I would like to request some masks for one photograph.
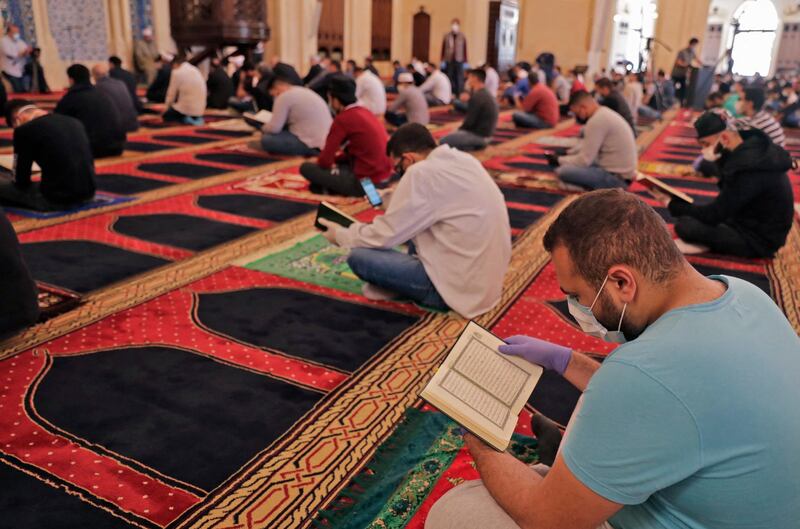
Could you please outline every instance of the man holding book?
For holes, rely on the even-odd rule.
[[[716,158],[716,173],[720,175],[720,192],[714,200],[704,205],[694,205],[675,198],[669,202],[669,211],[676,219],[675,232],[685,242],[706,247],[714,252],[748,258],[771,257],[784,245],[793,222],[794,208],[793,192],[787,172],[792,166],[791,157],[785,150],[772,142],[764,131],[754,128],[738,130],[732,120],[726,121],[719,113],[707,112],[695,121],[698,140],[706,154]]]
[[[498,350],[557,372],[583,392],[551,469],[539,473],[508,454],[492,449],[470,433],[464,437],[482,479],[457,486],[440,499],[427,516],[426,529],[605,528],[723,529],[748,528],[791,529],[800,517],[800,453],[800,409],[794,404],[800,397],[800,339],[775,303],[762,290],[743,280],[725,276],[704,277],[682,257],[659,215],[635,195],[618,190],[603,190],[583,195],[564,209],[543,238],[561,288],[567,297],[570,312],[586,333],[621,345],[601,364],[578,352],[532,337],[512,336]]]
[[[366,282],[364,293],[370,299],[405,298],[432,308],[445,310],[451,308],[465,317],[473,317],[489,310],[500,300],[504,276],[510,260],[511,238],[509,219],[502,193],[477,159],[447,145],[438,146],[430,133],[423,125],[412,123],[401,126],[390,139],[387,150],[402,177],[392,197],[385,214],[368,223],[354,223],[346,229],[332,222],[320,221],[327,229],[324,233],[329,241],[351,250],[348,263],[353,272]],[[409,254],[396,251],[394,247],[409,242]]]

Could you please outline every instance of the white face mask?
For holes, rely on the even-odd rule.
[[[622,344],[628,342],[621,330],[621,326],[627,306],[627,302],[623,307],[618,326],[617,331],[610,331],[606,328],[597,320],[592,311],[593,308],[596,304],[603,289],[608,280],[608,276],[606,276],[591,306],[587,307],[581,305],[575,296],[568,296],[568,308],[570,313],[576,320],[584,333],[604,340],[608,342]]]
[[[460,28],[459,24],[452,24],[451,28],[454,33],[456,33],[458,32]]]
[[[712,162],[719,160],[720,155],[717,151],[717,145],[711,145],[702,149],[702,153],[703,159],[707,161]]]

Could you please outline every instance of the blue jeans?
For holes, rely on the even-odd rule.
[[[295,156],[312,156],[318,154],[319,150],[308,146],[304,143],[296,136],[287,130],[283,130],[277,134],[267,133],[263,134],[261,141],[261,145],[264,150],[271,153]]]
[[[661,113],[654,109],[646,105],[641,105],[643,106],[638,107],[638,114],[643,117],[653,119],[661,119]]]
[[[441,139],[439,144],[445,144],[463,151],[470,151],[479,150],[485,148],[491,139],[481,136],[469,131],[459,129]]]
[[[394,250],[359,248],[352,249],[347,261],[350,268],[359,278],[377,287],[388,290],[422,305],[433,309],[448,310],[448,307],[430,280],[421,262],[417,257]]]
[[[462,113],[466,113],[468,108],[468,102],[465,102],[458,99],[457,99],[453,101],[453,109],[457,112]]]
[[[384,116],[386,122],[394,126],[398,127],[408,122],[406,114],[389,111],[387,111]]]
[[[627,183],[619,176],[609,172],[597,166],[584,167],[566,166],[557,168],[556,173],[563,182],[594,190],[594,189],[615,188],[623,188],[627,187]]]
[[[794,128],[800,128],[800,113],[796,112],[785,115],[782,125],[785,127]]]
[[[8,80],[11,85],[13,93],[21,93],[25,92],[25,86],[23,77],[15,77],[3,72],[3,76]]]
[[[534,114],[525,112],[515,112],[512,116],[512,120],[517,127],[537,129],[546,129],[554,127],[549,123]]]

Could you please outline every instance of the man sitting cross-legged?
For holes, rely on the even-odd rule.
[[[328,231],[324,232],[329,241],[351,250],[348,263],[353,272],[367,283],[363,294],[372,299],[406,298],[431,308],[444,309],[451,308],[465,317],[473,317],[488,311],[500,300],[504,276],[510,260],[511,242],[509,219],[502,193],[478,160],[446,145],[438,146],[429,131],[422,125],[412,123],[401,126],[390,140],[387,149],[402,177],[384,215],[369,223],[356,223],[345,229],[327,222]],[[395,251],[395,246],[410,242],[410,253]]]
[[[587,92],[581,91],[571,95],[570,108],[578,120],[586,123],[583,132],[583,138],[575,149],[565,156],[551,158],[551,163],[558,166],[557,174],[563,182],[591,189],[619,187],[626,187],[626,179],[633,178],[637,169],[637,147],[632,130],[620,115],[606,107],[602,106]]]
[[[469,433],[464,438],[482,479],[461,484],[443,496],[430,510],[425,529],[592,529],[599,527],[618,529],[791,529],[800,517],[800,454],[800,408],[794,404],[800,399],[800,340],[782,312],[762,290],[746,281],[726,276],[704,277],[681,256],[660,216],[636,196],[620,190],[602,190],[579,197],[563,211],[544,236],[559,285],[567,296],[569,309],[585,333],[621,344],[602,364],[574,350],[531,337],[511,337],[500,352],[521,357],[557,373],[583,392],[551,469],[534,470],[507,453],[497,452]]]
[[[392,125],[397,126],[410,122],[425,125],[429,123],[430,119],[428,106],[425,96],[419,88],[414,85],[414,79],[412,74],[408,72],[402,72],[397,77],[397,96],[391,103],[385,115],[385,120]],[[399,112],[401,110],[405,111],[403,113]]]
[[[39,309],[37,299],[37,288],[23,258],[19,242],[13,226],[0,209],[0,268],[4,272],[0,276],[0,295],[3,301],[0,305],[0,340],[4,339],[14,333],[35,323],[39,315]]]
[[[328,84],[328,97],[332,108],[337,114],[331,125],[323,149],[316,162],[307,162],[301,165],[300,172],[311,184],[311,191],[319,193],[330,193],[348,196],[363,196],[364,192],[359,180],[368,177],[375,183],[386,182],[391,175],[391,163],[385,152],[388,138],[384,125],[368,110],[357,103],[354,81],[343,74],[335,74],[330,77]]]
[[[496,129],[499,112],[496,98],[485,89],[486,72],[482,69],[473,69],[468,72],[467,79],[467,87],[470,92],[465,119],[459,129],[441,139],[441,143],[466,151],[482,149],[488,145]]]
[[[42,211],[68,209],[85,203],[94,196],[95,188],[93,159],[88,137],[82,123],[74,118],[59,114],[51,114],[39,108],[31,101],[16,99],[6,105],[6,121],[14,130],[13,141],[15,160],[13,179],[0,178],[0,204],[11,205]],[[35,161],[41,169],[41,182],[31,182],[32,166]]]
[[[521,110],[512,114],[512,120],[517,127],[539,129],[545,129],[555,127],[558,123],[560,116],[560,106],[555,93],[545,83],[539,82],[538,75],[532,75],[528,78],[531,88],[527,95],[523,97],[519,94],[514,95],[515,106]]]
[[[310,156],[317,154],[324,145],[332,120],[328,106],[322,98],[311,89],[294,85],[285,77],[275,76],[269,82],[269,93],[274,99],[271,121],[262,126],[263,135],[261,141],[262,148],[271,153],[291,155]]]
[[[719,174],[720,194],[711,202],[704,205],[694,205],[674,198],[669,204],[669,212],[676,217],[675,231],[683,241],[708,247],[715,252],[744,257],[772,257],[784,244],[792,225],[794,212],[793,192],[787,173],[793,164],[789,154],[770,140],[766,133],[758,129],[737,130],[734,120],[726,120],[719,113],[707,112],[695,122],[699,144],[707,151],[715,152],[718,157],[714,174]]]

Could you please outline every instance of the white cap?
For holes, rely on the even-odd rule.
[[[414,83],[414,79],[412,74],[408,72],[404,72],[399,74],[397,79],[398,83]]]

